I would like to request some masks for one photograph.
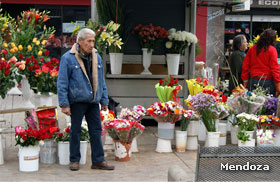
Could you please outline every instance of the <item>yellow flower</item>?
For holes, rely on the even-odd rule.
[[[261,35],[256,35],[258,36],[254,38],[254,42],[257,42],[259,40],[260,36]]]
[[[47,43],[46,39],[45,41],[44,39],[41,43],[43,46]]]
[[[40,41],[36,41],[36,43],[35,43],[38,47],[40,45]]]
[[[7,48],[8,46],[6,42],[5,42],[2,44],[4,48]]]
[[[42,56],[42,51],[38,51],[38,56]]]
[[[13,48],[15,47],[15,43],[12,42],[11,45],[12,49]]]
[[[11,53],[15,53],[15,51],[13,48],[11,49],[10,50]]]
[[[251,42],[249,42],[248,46],[249,48],[253,46],[254,44]]]
[[[166,107],[165,106],[165,104],[161,103],[162,108]]]
[[[109,45],[110,46],[113,42],[114,41],[112,37],[108,37],[107,41]]]
[[[27,47],[28,51],[32,51],[32,49],[31,45],[28,45]]]
[[[18,52],[18,48],[16,47],[13,48],[15,52]]]
[[[117,40],[115,43],[118,47],[119,49],[121,49],[121,45],[124,43],[121,41],[121,39]]]
[[[34,38],[33,38],[32,42],[35,43],[36,43],[37,39],[36,37]]]
[[[265,119],[261,119],[261,122],[265,122]]]
[[[18,48],[21,52],[23,49],[22,45],[19,45]]]
[[[190,101],[186,99],[184,100],[186,105],[189,107],[191,106]]]
[[[104,32],[102,32],[101,35],[102,41],[105,41],[106,39],[109,35],[108,33]]]
[[[276,41],[279,42],[280,42],[280,36],[279,38],[277,34],[276,37]]]

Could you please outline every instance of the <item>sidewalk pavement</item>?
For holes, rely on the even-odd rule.
[[[70,171],[68,166],[59,165],[58,163],[54,164],[39,164],[39,171],[26,173],[27,172],[20,172],[19,169],[18,159],[17,155],[18,147],[13,146],[6,149],[4,155],[5,164],[0,166],[0,181],[167,181],[168,177],[168,168],[174,165],[181,167],[186,173],[189,178],[184,181],[194,181],[196,162],[196,151],[189,151],[182,153],[176,153],[174,149],[172,153],[159,153],[155,152],[157,140],[157,127],[148,126],[145,130],[142,135],[138,137],[137,141],[138,145],[139,153],[133,153],[129,162],[121,162],[115,161],[113,152],[107,152],[107,156],[106,159],[109,164],[116,166],[114,171],[91,170],[90,148],[88,144],[87,162],[86,165],[80,165],[80,171]]]

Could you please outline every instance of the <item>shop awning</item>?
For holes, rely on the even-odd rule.
[[[212,6],[217,7],[231,7],[231,6],[245,2],[247,0],[197,0],[198,5]]]
[[[6,4],[33,4],[50,5],[81,5],[90,6],[91,4],[91,0],[58,0],[60,1],[56,0],[0,0],[1,3]]]

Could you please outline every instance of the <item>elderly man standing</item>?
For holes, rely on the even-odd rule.
[[[108,98],[107,89],[104,77],[103,70],[102,59],[97,53],[94,47],[95,37],[95,33],[91,29],[83,28],[78,32],[77,39],[77,43],[73,45],[72,49],[64,54],[61,59],[61,60],[57,83],[57,88],[59,104],[63,113],[67,115],[71,116],[70,145],[70,163],[69,168],[74,171],[79,169],[79,162],[81,157],[80,152],[80,143],[81,125],[84,115],[88,124],[88,129],[90,137],[92,165],[91,168],[93,169],[114,170],[114,166],[109,166],[104,159],[104,153],[101,138],[101,127],[99,103],[101,104],[101,110],[107,110],[109,101]]]

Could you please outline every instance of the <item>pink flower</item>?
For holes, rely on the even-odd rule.
[[[49,67],[48,67],[45,65],[42,66],[42,70],[44,73],[48,73],[49,71]]]

